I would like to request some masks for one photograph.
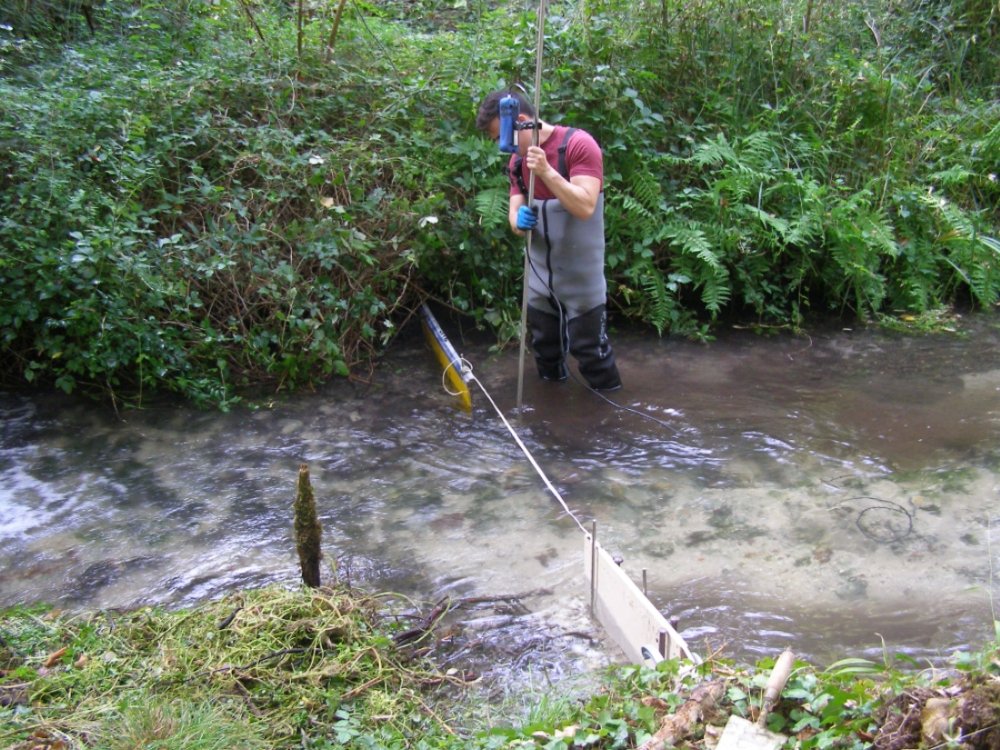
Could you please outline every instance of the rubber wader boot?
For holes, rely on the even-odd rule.
[[[565,381],[569,375],[565,362],[564,336],[560,330],[560,317],[544,312],[529,305],[527,309],[527,322],[531,334],[532,346],[538,371],[541,378],[548,381]]]
[[[600,305],[585,313],[568,321],[569,349],[578,362],[580,372],[584,377],[592,389],[600,391],[617,390],[622,384],[615,360],[614,354],[607,335],[607,319],[605,305]]]

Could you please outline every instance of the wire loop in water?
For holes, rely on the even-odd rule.
[[[865,536],[874,541],[883,544],[889,544],[904,541],[913,531],[913,515],[899,504],[891,501],[878,500],[883,505],[872,505],[862,510],[857,516],[856,525]],[[901,518],[905,519],[905,524],[897,525]]]

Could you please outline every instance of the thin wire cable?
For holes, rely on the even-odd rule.
[[[470,363],[462,359],[463,372],[479,387],[518,446],[547,488],[560,504],[566,513],[585,534],[589,533],[582,523],[570,509],[558,490],[554,486],[505,416],[483,384],[474,374]]]
[[[570,376],[577,382],[596,396],[615,408],[622,411],[628,412],[640,417],[651,421],[667,429],[675,435],[680,435],[683,430],[678,428],[664,420],[657,417],[648,412],[616,402],[598,390],[579,380],[574,373],[570,369]]]

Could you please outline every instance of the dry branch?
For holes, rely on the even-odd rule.
[[[692,693],[690,698],[673,714],[663,717],[660,727],[655,734],[640,746],[638,750],[662,750],[666,747],[675,745],[679,740],[687,736],[698,727],[705,717],[713,712],[717,703],[725,693],[725,684],[720,681],[713,681],[698,686]]]

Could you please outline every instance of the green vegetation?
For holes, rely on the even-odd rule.
[[[0,384],[43,384],[137,402],[154,391],[224,408],[248,393],[305,387],[335,375],[367,379],[376,359],[420,301],[435,297],[507,341],[515,335],[520,303],[521,248],[506,228],[501,154],[473,130],[474,109],[484,92],[517,80],[533,81],[535,6],[441,0],[297,3],[268,0],[47,0],[12,0],[0,6]],[[658,332],[707,338],[722,319],[796,328],[830,313],[866,321],[933,316],[953,305],[992,308],[1000,296],[1000,14],[994,0],[844,0],[835,4],[803,0],[580,0],[549,4],[541,115],[590,129],[605,147],[611,305],[619,318]]]
[[[419,302],[434,297],[506,342],[515,335],[520,303],[521,248],[506,228],[502,156],[472,127],[476,103],[491,88],[534,79],[534,3],[365,0],[295,3],[272,0],[6,0],[0,11],[0,386],[37,384],[138,403],[152,393],[170,393],[222,409],[255,393],[306,387],[336,375],[363,379]],[[550,3],[541,116],[590,129],[605,147],[611,305],[618,318],[657,332],[706,338],[725,319],[794,329],[828,313],[885,325],[936,330],[954,305],[990,309],[1000,300],[1000,10],[994,0],[582,0]],[[402,636],[407,621],[388,611],[386,599],[329,588],[241,592],[191,610],[69,614],[18,608],[0,618],[0,745],[15,748],[624,748],[639,746],[705,682],[722,682],[725,696],[684,741],[704,749],[730,714],[752,715],[770,662],[742,669],[716,654],[699,666],[674,662],[612,669],[598,695],[538,698],[529,716],[502,716],[503,707],[480,705],[465,673],[435,663]],[[981,653],[952,655],[947,670],[848,660],[821,670],[800,662],[769,724],[797,748],[997,747],[1000,743],[999,637]]]
[[[172,612],[158,609],[73,615],[23,607],[0,614],[0,744],[13,750],[149,749],[168,750],[284,748],[452,749],[546,748],[550,750],[633,748],[650,739],[668,717],[682,716],[709,687],[719,699],[698,704],[701,717],[687,725],[677,747],[712,748],[730,714],[754,718],[773,659],[762,660],[755,669],[738,668],[715,653],[699,665],[668,660],[652,667],[623,665],[608,670],[594,695],[574,695],[559,685],[547,688],[525,715],[502,715],[503,707],[484,705],[476,682],[459,661],[436,667],[432,656],[456,637],[453,628],[435,628],[448,612],[440,604],[434,621],[391,611],[392,597],[374,597],[343,587],[294,590],[271,588],[234,594],[193,609]],[[919,747],[994,749],[1000,740],[1000,637],[980,653],[956,653],[940,670],[906,662],[906,671],[851,658],[820,670],[798,661],[779,703],[768,717],[768,727],[789,737],[784,747],[898,750]]]

